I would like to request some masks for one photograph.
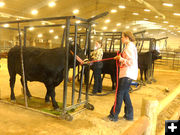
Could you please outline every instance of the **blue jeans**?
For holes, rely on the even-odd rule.
[[[124,77],[119,79],[118,88],[116,99],[115,113],[113,110],[114,108],[114,104],[112,107],[110,113],[111,117],[115,117],[113,118],[118,119],[118,115],[119,115],[121,108],[123,100],[125,104],[124,112],[125,114],[124,116],[125,118],[130,120],[133,119],[133,108],[130,97],[129,93],[129,89],[132,81],[133,80],[127,77]]]

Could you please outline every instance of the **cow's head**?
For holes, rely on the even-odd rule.
[[[77,45],[76,54],[82,61],[86,59],[86,57],[83,50],[82,50],[78,44]],[[70,42],[69,45],[70,48],[69,49],[72,55],[73,53],[74,55],[75,49],[74,42]]]
[[[154,50],[152,52],[152,59],[153,61],[159,59],[163,58],[162,57],[160,53],[158,52],[160,51]]]

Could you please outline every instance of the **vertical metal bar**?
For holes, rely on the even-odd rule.
[[[120,35],[120,52],[122,52],[122,42],[121,37],[122,39],[122,32]]]
[[[66,28],[64,28],[63,36],[61,42],[61,48],[63,48],[64,42],[64,38],[66,34]]]
[[[105,40],[105,52],[107,52],[107,37]]]
[[[74,59],[73,72],[73,77],[72,90],[72,97],[71,104],[74,105],[74,101],[75,87],[75,80],[76,66],[76,58],[77,44],[77,24],[75,24],[75,32],[74,43],[75,47],[74,54]]]
[[[114,34],[113,32],[112,41],[113,51],[114,53]]]
[[[69,52],[69,37],[70,23],[70,18],[68,18],[70,17],[66,18],[66,36],[65,40],[66,38],[65,45],[65,51],[66,49],[65,54],[65,62],[64,77],[64,84],[63,99],[63,111],[65,114],[66,108],[67,99],[66,101],[67,98],[67,88],[68,74],[68,62],[69,56],[68,58]]]
[[[90,58],[90,54],[91,42],[91,24],[89,24],[89,32],[87,40],[88,38],[88,53],[87,51],[88,55],[88,58]],[[89,86],[89,82],[90,70],[90,66],[88,66],[87,77],[86,91],[86,98],[85,96],[86,100],[87,102],[88,100],[88,96]]]
[[[82,36],[80,34],[79,39],[79,45],[82,49],[81,44],[81,38]]]
[[[27,29],[28,28],[24,27],[24,47],[26,47],[26,41],[27,37],[26,32],[27,34]]]
[[[20,25],[18,22],[18,27],[19,39],[20,51],[21,65],[22,71],[23,85],[24,97],[25,103],[25,107],[28,107],[27,99],[26,90],[25,76],[24,67],[24,63],[23,59],[24,61],[23,56],[23,49],[21,39],[21,34]]]
[[[152,77],[152,53],[150,53],[150,62],[151,64],[150,71],[148,71],[150,75],[148,76],[151,77]],[[149,51],[152,52],[153,48],[152,50],[153,46],[153,41],[154,40],[150,39],[149,47]]]
[[[81,76],[80,85],[79,92],[78,101],[80,104],[81,100],[81,96],[82,86],[83,80],[84,68],[84,64],[82,67]],[[87,27],[86,29],[86,35],[85,46],[84,50],[85,48],[84,54],[86,55],[87,48],[88,40],[88,36],[90,32],[91,31],[88,31]]]

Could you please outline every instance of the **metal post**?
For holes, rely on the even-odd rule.
[[[23,49],[21,40],[21,36],[20,25],[18,22],[18,27],[19,39],[20,51],[21,63],[22,73],[23,83],[24,97],[25,103],[25,107],[28,107],[27,99],[26,90],[25,76],[24,69],[24,63],[23,59],[24,61],[23,54]]]
[[[82,86],[83,80],[84,68],[84,64],[82,67],[81,75],[80,86],[79,91],[78,102],[80,103],[81,102],[81,98]],[[86,29],[86,35],[85,46],[84,50],[85,48],[84,54],[86,55],[87,48],[88,42],[89,37],[88,39],[88,37],[90,33],[90,31],[88,31],[87,27]]]
[[[120,53],[122,50],[122,42],[121,37],[122,39],[122,33],[120,33]]]
[[[74,60],[73,73],[73,77],[72,90],[72,99],[71,104],[74,105],[74,101],[75,87],[75,80],[76,66],[76,58],[77,44],[77,26],[75,23],[75,35],[74,44],[75,48],[74,53]]]
[[[26,37],[27,29],[28,28],[24,27],[24,47],[26,47],[26,41],[27,35]]]
[[[63,49],[64,42],[64,38],[66,34],[66,28],[64,28],[63,37],[62,36],[61,46]]]
[[[107,37],[105,40],[105,52],[107,52]]]
[[[63,99],[63,111],[65,114],[66,108],[66,104],[67,100],[66,102],[67,96],[67,88],[68,74],[68,61],[69,57],[68,59],[69,51],[69,37],[70,23],[70,18],[68,18],[70,17],[66,18],[66,35],[65,48],[66,52],[64,53],[66,54],[65,57],[65,62],[64,77],[64,84]]]
[[[90,70],[90,66],[88,66],[88,70],[87,73],[88,71],[87,76],[88,80],[87,78],[86,91],[86,101],[88,101],[88,96],[89,86],[89,82]],[[88,43],[88,53],[87,51],[88,55],[88,58],[90,58],[90,54],[91,42],[90,37],[91,39],[91,24],[89,27]]]

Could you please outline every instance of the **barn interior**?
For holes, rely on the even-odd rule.
[[[164,121],[173,118],[178,119],[180,112],[179,113],[180,94],[179,96],[180,86],[180,35],[180,1],[168,0],[87,0],[33,0],[29,1],[25,0],[12,0],[10,1],[0,0],[0,102],[0,106],[5,109],[0,109],[0,117],[2,119],[0,130],[1,134],[16,134],[20,135],[27,134],[32,135],[36,134],[40,135],[42,134],[57,135],[61,134],[84,135],[98,134],[96,135],[107,135],[111,134],[116,135],[123,134],[127,130],[132,132],[129,128],[141,118],[144,98],[156,99],[160,104],[168,96],[172,102],[168,101],[169,105],[157,115],[157,121],[153,124],[155,128],[154,134],[159,135],[164,133],[165,124]],[[9,76],[7,66],[7,54],[10,49],[16,45],[20,45],[20,38],[23,46],[26,40],[26,46],[31,46],[49,49],[59,47],[62,45],[65,46],[65,40],[62,44],[65,28],[66,30],[66,17],[71,16],[70,22],[69,41],[74,40],[75,24],[77,24],[77,42],[83,49],[85,48],[87,27],[84,27],[85,20],[93,18],[104,13],[108,13],[96,19],[91,22],[91,34],[90,41],[92,49],[96,40],[103,40],[103,51],[115,52],[120,49],[121,40],[121,32],[126,31],[131,31],[135,34],[137,41],[138,51],[145,52],[149,51],[155,38],[156,43],[154,49],[156,49],[162,54],[162,59],[156,60],[154,66],[154,78],[157,80],[151,84],[141,85],[140,89],[137,89],[136,86],[131,86],[135,91],[130,94],[132,98],[134,109],[135,120],[132,122],[120,120],[116,123],[109,122],[106,117],[109,113],[115,97],[114,90],[112,93],[110,76],[106,75],[103,81],[103,93],[98,96],[89,95],[89,102],[96,108],[92,111],[83,108],[77,113],[72,114],[74,118],[73,122],[68,122],[62,119],[52,118],[34,111],[22,108],[18,104],[9,102],[10,91],[9,82]],[[44,97],[46,90],[43,84],[36,82],[29,82],[29,88],[34,97],[42,98],[41,104],[44,104]],[[16,81],[15,92],[17,96],[24,100],[22,93],[22,87],[20,81],[20,76],[17,76]],[[56,89],[56,97],[58,102],[62,105],[63,101],[63,91],[64,87],[61,83]],[[71,91],[72,81],[67,82],[68,88],[67,105],[71,104]],[[147,132],[148,126],[137,132]],[[79,84],[76,79],[75,84],[78,90],[80,88]],[[69,75],[71,81],[73,72],[71,68]],[[51,104],[45,105],[48,109],[52,110]],[[77,100],[79,92],[75,92],[75,100]],[[82,93],[82,100],[86,100],[86,96]],[[123,116],[124,107],[123,105],[120,116]],[[51,18],[65,17],[65,19],[53,19]],[[93,81],[90,87],[90,92],[92,91]],[[85,92],[85,87],[83,84],[82,91]],[[26,27],[26,33],[23,32]],[[138,76],[138,81],[140,80],[140,76]],[[47,121],[47,125],[43,124]],[[93,73],[90,70],[90,75]]]

